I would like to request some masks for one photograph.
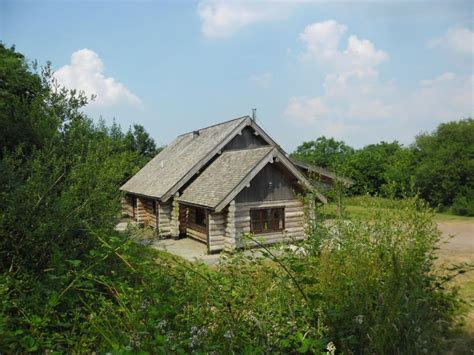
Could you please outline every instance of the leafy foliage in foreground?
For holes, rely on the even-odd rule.
[[[308,240],[297,248],[284,246],[265,250],[263,254],[238,252],[228,257],[224,264],[214,268],[190,263],[164,253],[158,253],[136,243],[125,236],[96,235],[102,242],[78,259],[61,262],[38,277],[5,273],[1,276],[2,322],[0,326],[0,350],[51,350],[88,352],[92,350],[143,350],[153,352],[286,352],[323,353],[331,342],[341,352],[372,353],[435,353],[445,348],[458,315],[458,301],[456,290],[444,287],[451,277],[437,276],[433,266],[435,248],[439,233],[431,221],[431,214],[412,201],[404,209],[382,214],[376,209],[371,224],[364,220],[337,220],[330,225],[314,224]]]

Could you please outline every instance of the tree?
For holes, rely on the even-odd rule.
[[[157,149],[155,141],[153,140],[143,126],[138,124],[134,124],[133,129],[129,128],[128,132],[126,133],[125,138],[128,148],[131,151],[137,152],[141,156],[147,161],[153,158],[162,148]]]
[[[337,141],[333,138],[327,138],[323,136],[315,140],[302,143],[292,155],[295,158],[314,165],[326,168],[334,168],[341,165],[354,151],[354,149],[345,144],[343,141]]]
[[[137,163],[137,154],[126,149],[123,134],[119,134],[116,127],[109,128],[102,123],[95,124],[80,109],[88,102],[83,94],[57,87],[49,66],[44,67],[40,75],[28,66],[23,56],[0,45],[0,76],[6,80],[0,82],[0,105],[2,154],[0,161],[0,271],[22,269],[37,273],[53,261],[53,255],[59,253],[65,258],[73,258],[99,243],[95,235],[99,230],[112,230],[119,208],[120,193],[118,189],[129,173],[133,173],[140,167]]]
[[[435,207],[449,207],[455,199],[474,195],[474,120],[470,118],[463,120],[441,124],[432,134],[422,134],[416,137],[416,141],[413,148],[416,162],[416,168],[414,172],[414,182],[422,197]]]
[[[405,184],[404,178],[408,172],[403,171],[407,163],[400,164],[404,155],[404,148],[396,141],[391,143],[383,142],[376,144],[372,144],[356,151],[346,160],[344,169],[345,173],[355,181],[355,183],[351,190],[356,194],[362,194],[367,193],[372,194],[383,194],[383,188],[388,186],[391,181],[402,182]]]
[[[16,52],[14,47],[8,49],[0,42],[0,157],[4,150],[11,151],[21,143],[27,151],[34,147],[38,147],[43,145],[45,139],[51,135],[51,130],[54,129],[54,117],[46,117],[41,114],[46,105],[44,99],[48,92],[48,87],[44,85],[40,76],[35,72],[30,71],[27,63],[23,55]]]

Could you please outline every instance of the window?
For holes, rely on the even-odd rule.
[[[156,215],[157,213],[157,201],[155,200],[154,199],[152,204],[153,210],[153,214]]]
[[[271,208],[269,209],[255,209],[250,211],[251,221],[251,231],[254,233],[262,233],[282,231],[285,227],[284,218],[284,208]]]
[[[196,224],[202,226],[206,226],[206,215],[205,210],[200,208],[196,208]]]

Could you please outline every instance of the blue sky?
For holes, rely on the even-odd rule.
[[[167,144],[178,134],[250,113],[252,108],[258,108],[258,122],[289,152],[302,142],[324,135],[334,137],[356,147],[376,142],[397,140],[405,144],[411,143],[417,133],[434,130],[439,123],[474,116],[474,10],[472,1],[347,1],[343,2],[305,1],[296,2],[246,1],[223,2],[219,1],[16,1],[0,0],[0,39],[7,45],[13,45],[29,59],[43,63],[51,61],[59,83],[98,95],[86,111],[93,117],[102,116],[111,123],[112,117],[125,128],[134,122],[143,124],[159,144]]]

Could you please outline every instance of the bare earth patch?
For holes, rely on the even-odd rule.
[[[439,252],[438,251],[440,265],[448,266],[454,264],[465,263],[474,263],[474,219],[471,221],[448,221],[438,222],[438,227],[443,234],[442,241]],[[455,284],[460,287],[460,292],[467,304],[467,312],[465,322],[466,323],[462,333],[457,340],[451,353],[469,353],[474,354],[474,272],[470,272],[461,275],[455,280]]]

